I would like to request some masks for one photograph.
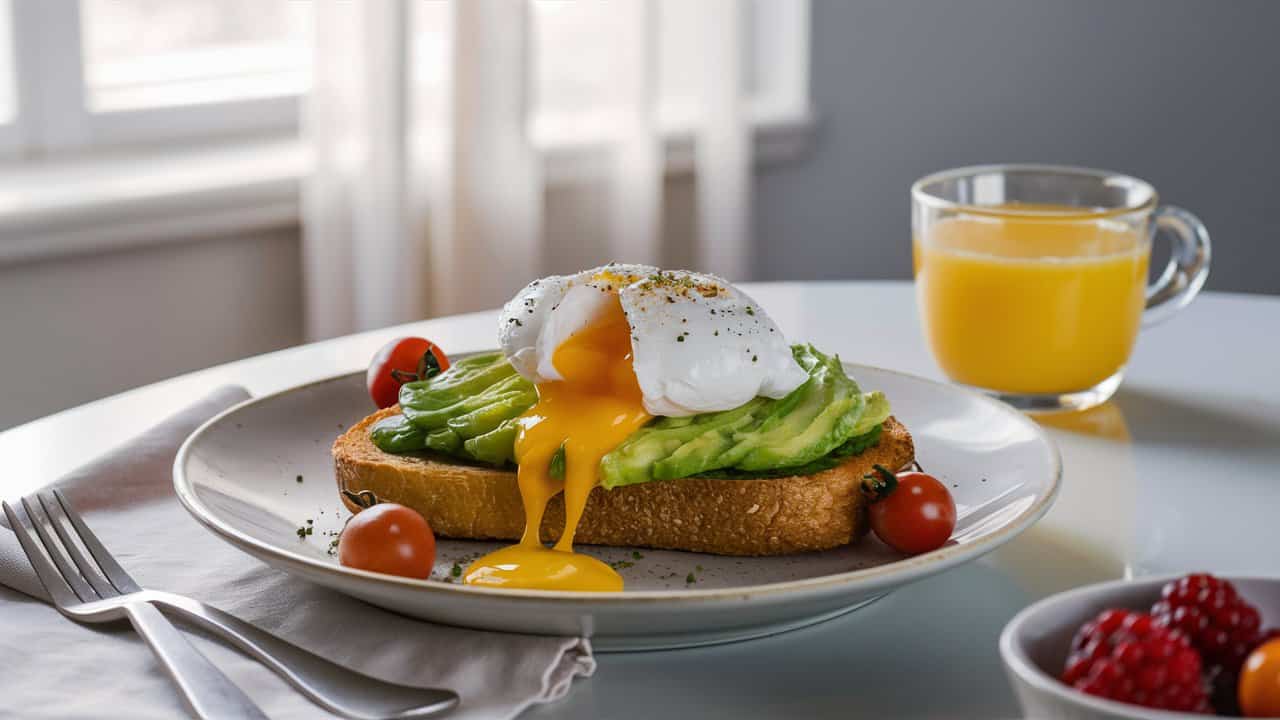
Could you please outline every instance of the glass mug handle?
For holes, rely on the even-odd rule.
[[[1160,277],[1147,288],[1145,308],[1142,324],[1147,327],[1163,322],[1187,305],[1198,294],[1208,275],[1210,262],[1211,248],[1208,231],[1202,222],[1190,212],[1174,206],[1162,206],[1153,211],[1151,227],[1152,241],[1163,231],[1173,242],[1171,257]]]

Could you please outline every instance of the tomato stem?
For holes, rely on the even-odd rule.
[[[376,494],[368,490],[363,490],[356,492],[344,489],[340,492],[347,500],[361,509],[367,509],[379,503],[380,501]]]
[[[419,361],[417,368],[417,378],[420,380],[425,380],[443,372],[439,360],[431,350],[427,350]]]
[[[869,502],[874,503],[886,498],[896,489],[898,482],[896,475],[882,465],[874,464],[872,473],[865,475],[861,483],[860,489]]]
[[[432,351],[428,350],[417,363],[417,373],[412,373],[394,368],[389,371],[392,378],[402,384],[429,379],[442,372],[440,363]]]

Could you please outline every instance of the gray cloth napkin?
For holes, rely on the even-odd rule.
[[[171,466],[179,444],[204,420],[249,396],[242,388],[231,386],[219,389],[124,446],[56,482],[119,561],[144,586],[184,594],[212,604],[310,650],[369,675],[404,684],[448,687],[460,693],[462,704],[449,718],[512,718],[531,705],[564,697],[575,677],[592,675],[596,665],[586,640],[485,632],[431,624],[397,615],[270,569],[205,531],[182,508],[172,493]],[[170,718],[183,716],[182,702],[143,643],[126,624],[82,626],[65,619],[53,609],[8,526],[0,530],[0,717],[43,718]],[[259,664],[214,641],[193,635],[193,642],[274,719],[331,717]]]

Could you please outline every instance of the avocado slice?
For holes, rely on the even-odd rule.
[[[773,402],[766,398],[758,397],[733,410],[694,416],[692,422],[679,424],[676,428],[668,428],[664,437],[657,438],[660,442],[672,438],[680,438],[679,444],[663,444],[664,453],[652,461],[647,475],[648,479],[672,479],[689,476],[720,465],[724,452],[733,446],[736,433],[757,423],[760,415]],[[653,442],[660,432],[646,437],[642,436],[637,444]],[[602,469],[609,458],[609,454],[602,462]]]
[[[533,390],[533,385],[515,373],[514,367],[499,353],[490,353],[461,359],[443,373],[429,379],[406,383],[400,389],[398,399],[401,406],[419,411],[439,410],[488,391],[503,381],[511,381],[510,389]]]
[[[401,414],[396,414],[382,419],[373,425],[370,431],[371,440],[383,451],[396,454],[408,453],[425,449],[427,433],[410,422]]]
[[[498,466],[514,462],[514,445],[517,432],[516,416],[504,421],[491,431],[465,440],[462,447],[470,457],[478,461]]]
[[[474,394],[461,395],[456,401],[446,405],[433,407],[426,407],[414,404],[401,404],[402,412],[409,420],[423,429],[429,431],[445,427],[450,419],[454,419],[497,403],[525,400],[524,410],[530,407],[536,399],[536,394],[528,383],[522,377],[513,374]]]
[[[891,408],[889,402],[882,392],[874,391],[865,394],[865,406],[862,415],[852,429],[851,438],[862,436],[870,432],[885,422],[891,414]]]
[[[790,410],[776,416],[758,430],[741,434],[737,439],[739,444],[729,453],[742,453],[742,457],[731,465],[736,469],[751,471],[801,465],[825,455],[850,437],[865,408],[866,401],[855,381],[847,376],[837,357],[824,357],[812,368],[810,379],[796,391],[801,396]]]
[[[460,454],[465,455],[462,451],[462,439],[452,430],[446,427],[427,433],[425,439],[425,445],[427,449],[433,450],[444,453],[456,455]]]
[[[888,415],[888,404],[881,393],[863,394],[856,383],[846,375],[838,358],[824,355],[809,345],[796,345],[792,349],[797,362],[809,373],[809,380],[782,399],[757,398],[736,409],[684,418],[662,418],[638,431],[602,459],[600,467],[601,484],[607,488],[658,480],[675,479],[730,469],[736,476],[793,468],[808,468],[809,464],[819,461],[855,436],[873,431]]]
[[[536,401],[536,393],[530,390],[505,393],[500,398],[488,404],[466,413],[448,418],[445,424],[463,438],[472,438],[489,432],[497,428],[505,421],[518,417],[531,407]]]
[[[772,401],[765,398],[755,398],[738,408],[718,413],[708,413],[682,418],[660,418],[633,434],[601,460],[599,471],[602,485],[607,488],[683,476],[672,474],[676,470],[666,466],[661,472],[657,468],[658,464],[669,458],[681,448],[696,441],[701,436],[720,432],[742,421],[752,419],[755,413]],[[689,469],[681,465],[680,472]]]

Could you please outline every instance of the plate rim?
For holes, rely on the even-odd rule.
[[[514,589],[503,589],[401,577],[346,567],[285,549],[248,535],[215,516],[195,495],[194,487],[184,471],[188,459],[199,439],[225,418],[248,407],[316,386],[366,374],[362,370],[340,373],[243,400],[222,411],[198,426],[182,443],[173,461],[172,472],[175,493],[186,511],[209,531],[251,554],[249,547],[293,565],[301,565],[340,580],[359,579],[382,585],[385,589],[408,589],[430,593],[446,593],[449,597],[472,596],[495,599],[511,599],[560,604],[571,601],[617,605],[673,602],[709,602],[740,599],[774,598],[799,593],[837,592],[851,583],[864,590],[901,586],[979,558],[1020,535],[1044,516],[1059,496],[1063,469],[1061,450],[1044,429],[1015,408],[969,388],[886,368],[841,361],[843,366],[855,376],[859,368],[890,374],[966,396],[1009,416],[1032,432],[1048,451],[1051,468],[1048,491],[1006,524],[988,535],[967,543],[950,545],[929,552],[877,566],[821,576],[731,588],[698,588],[597,592]],[[497,350],[480,350],[458,356],[492,352]]]

